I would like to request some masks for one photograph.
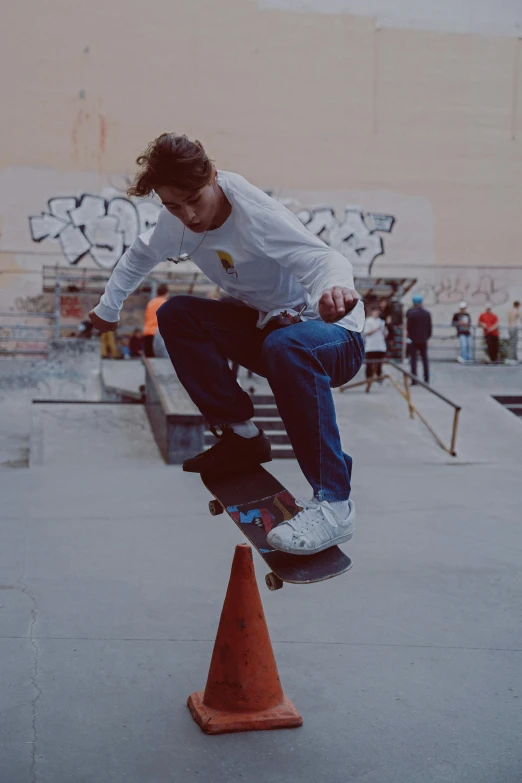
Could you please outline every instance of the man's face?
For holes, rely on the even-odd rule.
[[[195,233],[203,233],[210,229],[216,214],[217,200],[215,189],[215,178],[212,182],[197,191],[187,192],[168,186],[160,187],[155,190],[163,204],[170,213],[176,217],[190,230]]]

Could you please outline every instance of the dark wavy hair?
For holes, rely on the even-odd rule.
[[[189,192],[196,191],[208,184],[211,180],[215,170],[213,162],[207,155],[200,141],[190,141],[186,135],[177,135],[173,133],[163,133],[151,142],[145,151],[140,154],[136,161],[139,169],[131,186],[128,190],[128,196],[144,197],[149,196],[157,187],[170,186]]]

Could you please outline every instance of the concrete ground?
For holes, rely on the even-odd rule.
[[[195,781],[273,783],[514,783],[522,778],[521,490],[522,422],[489,398],[514,384],[515,375],[498,375],[479,389],[474,375],[467,384],[461,371],[510,369],[449,367],[443,389],[462,406],[461,457],[453,459],[439,449],[421,423],[408,419],[405,403],[393,389],[382,387],[367,395],[358,389],[335,396],[343,442],[354,457],[354,495],[359,518],[356,536],[346,549],[355,567],[344,576],[315,586],[290,586],[271,594],[264,585],[264,563],[256,556],[257,575],[284,690],[304,717],[300,729],[208,737],[195,725],[185,704],[188,695],[204,686],[235,545],[243,538],[225,516],[211,517],[207,510],[208,495],[197,476],[163,465],[140,406],[40,406],[40,465],[0,471],[0,682],[0,783],[191,783]],[[277,461],[269,467],[292,491],[306,494],[307,487],[295,461]],[[416,401],[450,437],[450,410],[437,407],[423,389],[414,389]],[[451,372],[461,373],[452,386]]]

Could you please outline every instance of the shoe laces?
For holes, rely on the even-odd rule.
[[[337,525],[332,511],[314,498],[307,501],[303,501],[296,498],[296,504],[302,508],[301,512],[287,522],[297,534],[304,533],[315,527],[323,521],[322,517],[326,518],[330,525]]]

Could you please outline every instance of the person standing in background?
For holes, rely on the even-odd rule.
[[[518,336],[518,331],[522,323],[522,315],[520,311],[520,301],[514,301],[512,307],[508,313],[509,343],[509,352],[508,361],[513,362],[517,362],[518,358],[517,354]]]
[[[380,316],[381,314],[379,306],[375,305],[370,309],[370,316],[366,318],[364,329],[364,334],[366,361],[366,379],[371,380],[374,376],[380,381],[382,377],[382,361],[386,354],[386,326],[384,321]]]
[[[143,349],[143,338],[140,329],[134,329],[129,339],[129,343],[128,345],[130,358],[137,358],[141,357]]]
[[[118,352],[115,332],[108,333],[101,333],[101,358],[103,359],[110,358],[114,359],[118,358]]]
[[[157,296],[151,299],[146,306],[144,318],[143,339],[143,347],[145,357],[152,358],[154,357],[153,343],[155,334],[158,330],[158,325],[156,313],[161,306],[168,301],[168,296],[169,290],[167,284],[160,284],[157,290]]]
[[[407,315],[407,337],[410,342],[410,363],[412,375],[417,376],[417,351],[420,355],[423,363],[424,382],[429,384],[428,340],[432,337],[432,323],[431,314],[422,306],[423,298],[420,294],[415,294],[412,299],[413,307],[408,310]],[[414,386],[416,381],[411,381]]]
[[[452,320],[452,325],[456,328],[459,341],[460,354],[457,358],[458,362],[463,363],[471,361],[471,317],[467,309],[467,303],[461,300],[459,312],[455,313]]]
[[[492,312],[491,304],[487,303],[485,310],[479,317],[477,326],[482,327],[487,347],[488,356],[491,362],[495,362],[498,360],[499,348],[499,317]]]

